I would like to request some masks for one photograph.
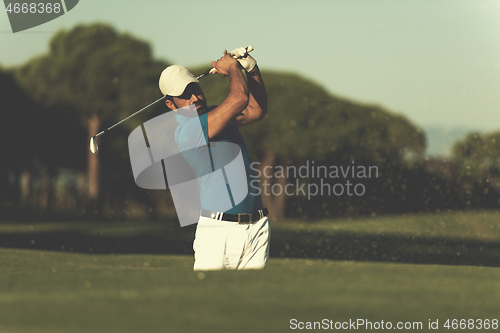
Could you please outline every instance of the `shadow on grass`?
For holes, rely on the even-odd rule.
[[[469,265],[480,266],[500,266],[500,243],[479,241],[464,239],[455,239],[432,237],[419,237],[396,235],[384,235],[364,234],[348,232],[300,231],[280,227],[272,230],[271,248],[270,253],[272,257],[309,258],[343,260],[392,262],[422,264]],[[101,254],[120,253],[188,254],[193,255],[192,242],[194,238],[195,226],[144,231],[139,235],[106,236],[89,234],[88,232],[72,231],[16,233],[0,233],[0,247],[64,251]]]
[[[319,258],[339,260],[372,261],[395,262],[421,264],[468,265],[481,266],[500,266],[500,243],[460,239],[454,239],[434,237],[420,237],[397,235],[379,235],[342,232],[329,233],[314,231],[308,231],[278,230],[273,233],[271,256],[303,258]]]
[[[110,223],[92,224],[88,226],[88,230],[67,230],[43,232],[0,233],[0,247],[4,247],[77,252],[81,253],[112,254],[150,253],[161,254],[193,254],[192,243],[194,237],[195,225],[183,228],[167,226],[157,226],[157,228],[143,229],[136,227],[131,230],[126,230],[118,223]],[[99,229],[104,227],[107,231],[103,235],[99,235],[95,232],[91,233],[93,228]]]

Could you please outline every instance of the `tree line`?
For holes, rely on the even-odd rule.
[[[1,104],[5,119],[2,137],[5,159],[1,166],[0,195],[4,206],[22,207],[42,211],[70,212],[78,215],[121,218],[131,215],[149,218],[175,218],[175,211],[168,191],[143,190],[136,186],[132,177],[127,144],[128,133],[143,122],[166,111],[166,106],[159,105],[120,126],[99,142],[100,154],[92,155],[87,147],[90,137],[159,97],[158,76],[170,62],[153,58],[149,44],[104,24],[91,24],[57,32],[51,40],[48,53],[36,57],[21,66],[0,70],[0,79],[4,93]],[[378,106],[364,105],[333,95],[317,84],[297,74],[262,70],[269,97],[269,114],[267,119],[241,129],[260,176],[256,184],[262,188],[264,204],[269,207],[275,219],[293,217],[309,219],[343,215],[400,213],[435,210],[497,207],[500,188],[500,133],[485,134],[473,133],[455,144],[452,160],[427,160],[424,155],[426,141],[424,133],[408,119]],[[358,177],[353,173],[346,173],[341,177],[301,177],[272,173],[268,171],[310,165],[341,169],[377,166],[377,177]],[[228,85],[226,79],[219,76],[209,76],[200,82],[209,104],[218,104],[225,98]],[[335,188],[337,192],[327,195],[305,195],[304,189],[291,195],[283,190],[288,185],[287,189],[295,188],[306,189]],[[362,186],[363,194],[345,192],[347,184]],[[195,75],[207,70],[204,66],[190,69]],[[264,192],[264,181],[270,192]],[[341,185],[344,192],[339,196]]]

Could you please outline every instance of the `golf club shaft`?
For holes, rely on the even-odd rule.
[[[112,129],[120,124],[125,121],[143,111],[153,105],[165,99],[167,97],[165,96],[162,97],[146,106],[130,115],[123,119],[106,129],[100,132],[94,136],[94,138],[98,137],[104,134],[108,131]]]
[[[198,80],[203,77],[211,73],[216,69],[212,68],[204,72],[195,78]]]
[[[94,138],[96,138],[104,134],[108,131],[112,129],[120,124],[148,108],[153,105],[167,98],[164,96],[146,106],[130,115],[104,130],[95,135]],[[199,79],[209,74],[214,71],[214,67],[202,73],[195,79]]]

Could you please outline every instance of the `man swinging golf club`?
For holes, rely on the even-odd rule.
[[[195,253],[194,270],[241,269],[259,269],[264,267],[268,261],[270,230],[267,209],[262,206],[261,196],[250,184],[253,175],[250,167],[251,161],[244,140],[237,127],[249,125],[264,118],[267,113],[267,95],[259,69],[254,58],[250,56],[245,48],[237,48],[230,53],[224,52],[224,56],[212,63],[212,74],[219,74],[229,78],[229,93],[221,105],[207,107],[205,97],[197,79],[184,67],[175,65],[166,68],[160,76],[159,87],[166,99],[165,103],[168,108],[175,111],[178,124],[175,133],[175,141],[182,154],[197,176],[201,191],[200,196],[201,210],[193,246]],[[220,187],[220,178],[213,176],[214,166],[225,164],[223,156],[213,148],[218,144],[236,144],[242,155],[246,178],[235,180],[239,184],[244,184],[246,196],[240,201],[234,200],[235,193],[231,193],[231,175],[224,173],[225,185]],[[220,201],[229,196],[233,207],[220,212]],[[246,73],[246,80],[242,72],[243,68]]]

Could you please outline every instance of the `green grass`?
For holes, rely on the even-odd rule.
[[[482,267],[372,263],[300,259],[273,259],[264,271],[242,271],[192,272],[193,259],[189,256],[157,255],[96,255],[28,250],[0,249],[1,262],[0,289],[0,332],[282,332],[289,331],[290,319],[295,318],[300,321],[319,321],[326,318],[336,321],[346,321],[360,318],[374,321],[409,322],[422,322],[427,326],[428,320],[462,318],[499,318],[500,269]]]
[[[500,266],[500,215],[498,211],[471,211],[467,212],[448,212],[365,218],[327,220],[311,223],[300,221],[280,224],[273,227],[275,250],[278,256],[291,257],[325,258],[342,260],[381,261],[415,263],[451,264],[458,265]]]
[[[338,231],[348,231],[366,234],[389,235],[403,235],[419,237],[441,237],[451,239],[461,239],[485,241],[496,241],[500,240],[500,211],[469,211],[465,212],[413,214],[402,216],[385,216],[373,218],[360,218],[352,220],[341,220],[337,223],[332,224],[332,220],[325,220],[307,226],[310,228],[324,230],[332,229]],[[295,228],[304,228],[304,224],[294,224]]]
[[[305,323],[327,319],[337,322],[365,319],[375,322],[422,322],[425,332],[429,321],[439,319],[440,331],[454,331],[443,328],[446,319],[500,319],[500,268],[460,265],[425,264],[393,262],[382,254],[406,252],[406,257],[432,259],[444,250],[454,254],[457,247],[475,263],[488,256],[495,257],[499,240],[499,215],[495,212],[471,212],[465,213],[420,214],[402,217],[381,217],[349,220],[345,219],[307,223],[296,221],[273,226],[272,236],[276,254],[263,271],[234,271],[192,272],[193,259],[191,255],[143,254],[106,254],[59,252],[45,250],[0,248],[0,332],[265,332],[289,332],[292,317]],[[6,240],[13,235],[35,239],[35,246],[46,234],[67,235],[82,237],[84,241],[112,241],[136,235],[148,236],[166,233],[162,239],[180,237],[190,244],[193,230],[154,223],[99,223],[95,222],[49,223],[0,223],[0,235]],[[280,253],[324,257],[336,251],[343,251],[363,261],[279,257]],[[371,262],[370,255],[378,251],[385,252],[377,254]],[[439,258],[456,260],[456,256]],[[297,252],[302,247],[307,247],[304,252]]]

